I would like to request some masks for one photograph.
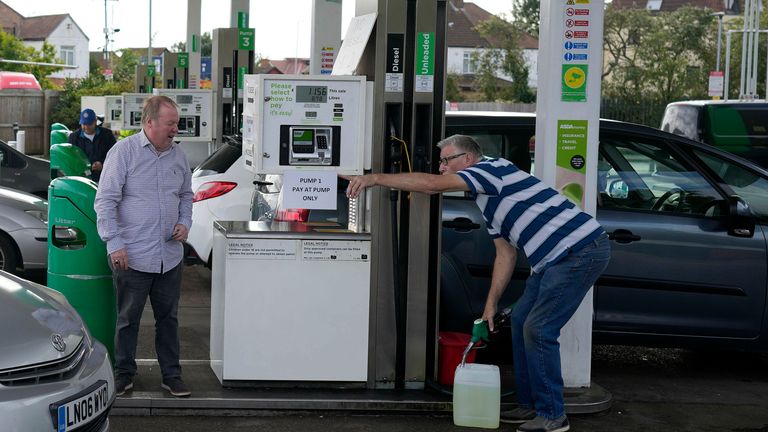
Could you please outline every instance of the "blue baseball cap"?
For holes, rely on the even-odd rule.
[[[79,123],[82,125],[92,124],[92,123],[96,122],[96,115],[94,111],[92,109],[88,108],[88,109],[83,110],[80,115],[80,119]]]

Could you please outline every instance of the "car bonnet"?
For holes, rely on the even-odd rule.
[[[1,377],[3,371],[35,364],[40,364],[65,358],[77,349],[84,337],[83,325],[81,319],[68,304],[59,302],[55,297],[58,293],[52,294],[50,289],[16,277],[4,272],[0,272],[0,329],[0,373]]]

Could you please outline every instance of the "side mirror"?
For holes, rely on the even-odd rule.
[[[622,180],[617,180],[612,182],[611,181],[609,188],[608,193],[611,198],[618,199],[626,199],[628,196],[628,187],[626,183]]]
[[[740,197],[738,195],[728,196],[729,215],[728,218],[728,234],[739,237],[753,237],[755,230],[755,220],[750,209],[748,204]]]

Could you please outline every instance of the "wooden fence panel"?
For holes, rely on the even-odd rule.
[[[48,155],[48,151],[50,136],[50,124],[51,112],[58,99],[58,92],[49,90],[44,91],[24,90],[1,90],[0,95],[0,139],[7,142],[14,139],[14,123],[21,130],[25,131],[25,153],[32,155]]]

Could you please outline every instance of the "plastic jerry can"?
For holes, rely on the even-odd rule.
[[[500,374],[498,366],[482,364],[467,363],[456,368],[453,390],[453,413],[454,425],[494,429],[499,428],[500,404]]]

